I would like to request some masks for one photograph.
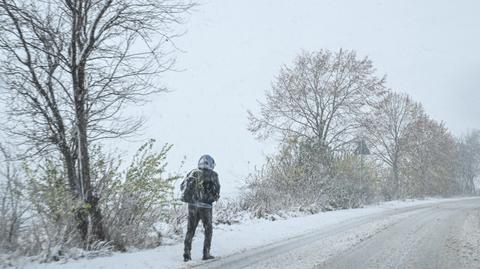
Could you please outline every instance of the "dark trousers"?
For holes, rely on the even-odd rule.
[[[210,255],[210,249],[213,229],[212,224],[212,208],[206,208],[196,207],[189,204],[188,209],[188,225],[184,243],[184,253],[189,255],[192,247],[192,241],[197,227],[200,220],[202,221],[205,233],[203,255]]]

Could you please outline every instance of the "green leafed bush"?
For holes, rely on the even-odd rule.
[[[164,218],[168,208],[173,202],[173,182],[179,178],[165,174],[167,152],[171,149],[172,145],[164,145],[158,153],[153,151],[154,140],[150,140],[137,151],[131,163],[123,173],[111,172],[118,169],[109,169],[113,164],[105,165],[105,160],[101,158],[97,160],[98,165],[103,167],[106,176],[101,180],[102,187],[101,206],[104,216],[104,226],[106,227],[108,239],[114,242],[114,246],[120,250],[124,250],[128,245],[140,248],[160,245],[162,236],[153,225]]]

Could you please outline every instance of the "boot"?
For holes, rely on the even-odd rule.
[[[191,260],[191,256],[190,253],[185,253],[183,254],[184,262],[187,262]]]
[[[202,260],[206,260],[215,259],[215,257],[210,254],[209,251],[204,251],[203,257]]]

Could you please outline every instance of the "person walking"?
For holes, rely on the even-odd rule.
[[[199,160],[197,168],[188,173],[181,185],[182,196],[181,201],[188,203],[188,224],[184,244],[184,252],[183,257],[185,262],[190,261],[191,257],[192,240],[199,222],[201,219],[204,229],[204,233],[203,260],[215,259],[210,252],[213,231],[212,220],[212,204],[218,200],[220,196],[220,185],[218,175],[214,170],[215,166],[215,160],[209,155],[203,155]]]

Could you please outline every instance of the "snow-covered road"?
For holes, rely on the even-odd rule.
[[[336,258],[330,259],[315,268],[422,268],[426,269],[455,268],[462,268],[469,269],[480,268],[480,199],[460,202],[439,204],[429,208],[420,214],[415,214],[388,227],[364,242],[341,254]]]
[[[212,247],[213,254],[220,256],[216,260],[208,262],[201,261],[203,235],[201,231],[197,231],[192,250],[193,261],[185,264],[182,260],[183,246],[181,242],[152,249],[125,253],[115,253],[110,256],[91,259],[65,260],[54,263],[25,262],[18,264],[17,268],[36,269],[134,269],[217,268],[227,269],[244,268],[412,268],[480,268],[480,198],[454,198],[388,202],[357,209],[341,210],[273,221],[261,219],[246,219],[240,224],[215,226]]]
[[[480,199],[468,199],[426,204],[386,211],[350,219],[323,229],[222,258],[215,261],[194,266],[196,268],[340,268],[344,269],[351,268],[480,268]]]

